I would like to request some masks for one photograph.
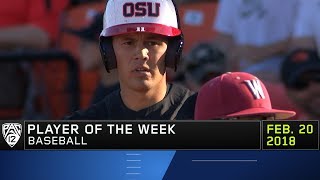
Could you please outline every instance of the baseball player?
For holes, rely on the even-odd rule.
[[[221,119],[232,120],[232,119],[255,120],[263,120],[286,119],[295,115],[295,112],[275,109],[272,108],[268,92],[262,82],[256,77],[248,73],[242,72],[227,72],[209,81],[201,87],[196,101],[195,118],[197,120],[207,120],[212,119],[216,120]]]
[[[151,0],[141,1],[119,0],[109,0],[107,3],[103,21],[104,26],[100,36],[100,46],[102,57],[106,70],[117,69],[120,85],[120,89],[115,91],[104,98],[103,100],[84,111],[78,111],[67,117],[67,119],[164,119],[170,120],[175,119],[193,119],[196,94],[184,87],[173,84],[168,84],[166,80],[166,68],[171,68],[176,69],[183,47],[183,35],[180,28],[179,23],[178,13],[172,0]]]

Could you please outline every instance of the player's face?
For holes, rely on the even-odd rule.
[[[131,33],[113,37],[113,46],[117,61],[117,66],[121,88],[127,88],[132,89],[136,91],[145,91],[149,90],[153,88],[158,88],[166,84],[165,61],[165,55],[167,48],[168,39],[164,36],[147,33]]]
[[[291,89],[288,90],[288,94],[293,101],[305,111],[307,111],[305,112],[312,115],[315,117],[319,117],[320,115],[320,82],[312,81],[311,80],[308,84],[308,86],[303,89],[299,90]]]

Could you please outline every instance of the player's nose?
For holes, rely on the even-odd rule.
[[[144,45],[143,43],[137,43],[135,55],[135,60],[142,60],[146,61],[149,60],[149,54],[148,56],[149,51]]]

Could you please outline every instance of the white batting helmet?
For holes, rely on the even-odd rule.
[[[183,35],[180,28],[178,12],[176,7],[172,0],[144,0],[139,1],[125,0],[109,0],[107,3],[103,23],[103,29],[100,35],[100,47],[103,61],[107,70],[116,68],[116,61],[114,51],[112,45],[112,36],[136,32],[145,32],[157,34],[169,37],[168,46],[165,59],[166,65],[167,66],[175,69],[180,59],[184,42],[183,39]]]

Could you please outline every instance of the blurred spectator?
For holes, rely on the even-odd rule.
[[[292,49],[299,48],[317,49],[319,55],[320,53],[320,25],[319,21],[320,17],[320,0],[310,0],[306,1],[304,0],[300,0],[299,8],[297,17],[296,19],[295,26],[293,34],[291,47]]]
[[[303,111],[304,115],[297,118],[302,119],[306,119],[310,120],[319,119],[320,115],[320,60],[318,55],[316,51],[312,50],[303,49],[299,49],[292,52],[285,60],[282,65],[281,72],[282,80],[285,85],[288,95],[293,102]]]
[[[203,42],[198,44],[193,48],[191,50],[189,54],[184,58],[182,63],[183,69],[182,71],[176,80],[179,81],[183,81],[182,83],[190,89],[194,91],[198,91],[201,86],[209,80],[215,77],[220,75],[226,71],[225,64],[225,55],[219,49],[212,46],[208,43]]]
[[[80,64],[82,69],[88,71],[94,71],[98,70],[100,74],[100,83],[96,89],[92,101],[92,105],[102,100],[106,95],[119,88],[119,86],[117,74],[117,70],[110,70],[110,73],[107,73],[103,64],[101,57],[99,46],[99,35],[103,28],[103,13],[97,13],[93,18],[91,23],[86,27],[82,29],[77,30],[71,29],[66,29],[65,31],[80,37],[79,56],[80,54]]]
[[[230,120],[236,119],[249,120],[262,120],[285,119],[295,115],[296,112],[276,109],[272,107],[268,92],[262,81],[253,75],[245,72],[228,72],[207,82],[207,83],[203,85],[199,91],[196,103],[195,114],[195,120],[204,120],[225,119]]]
[[[68,1],[64,0],[56,0],[52,1],[48,0],[0,0],[0,51],[8,51],[20,49],[31,49],[38,50],[47,48],[56,41],[59,31],[60,16],[64,8],[68,5]],[[26,83],[28,83],[26,79],[28,76],[23,73],[20,63],[11,62],[7,63],[0,63],[0,103],[1,107],[10,108],[22,108],[25,99]]]
[[[233,71],[243,71],[252,73],[264,80],[279,81],[280,78],[279,73],[280,65],[286,53],[288,44],[293,28],[297,3],[297,0],[284,0],[280,1],[276,0],[237,0],[233,1],[227,0],[220,0],[215,24],[215,28],[218,34],[214,42],[219,45],[228,56],[228,70]]]
[[[212,28],[211,24],[214,19],[215,15],[216,3],[212,0],[173,0],[178,6],[180,18],[181,25],[181,29],[183,29],[184,37],[183,56],[187,55],[193,47],[200,42],[209,42],[215,36],[215,32]],[[175,72],[168,68],[167,71],[167,80],[172,81],[178,78],[183,78],[179,72]],[[181,66],[178,66],[178,71],[181,70]]]

